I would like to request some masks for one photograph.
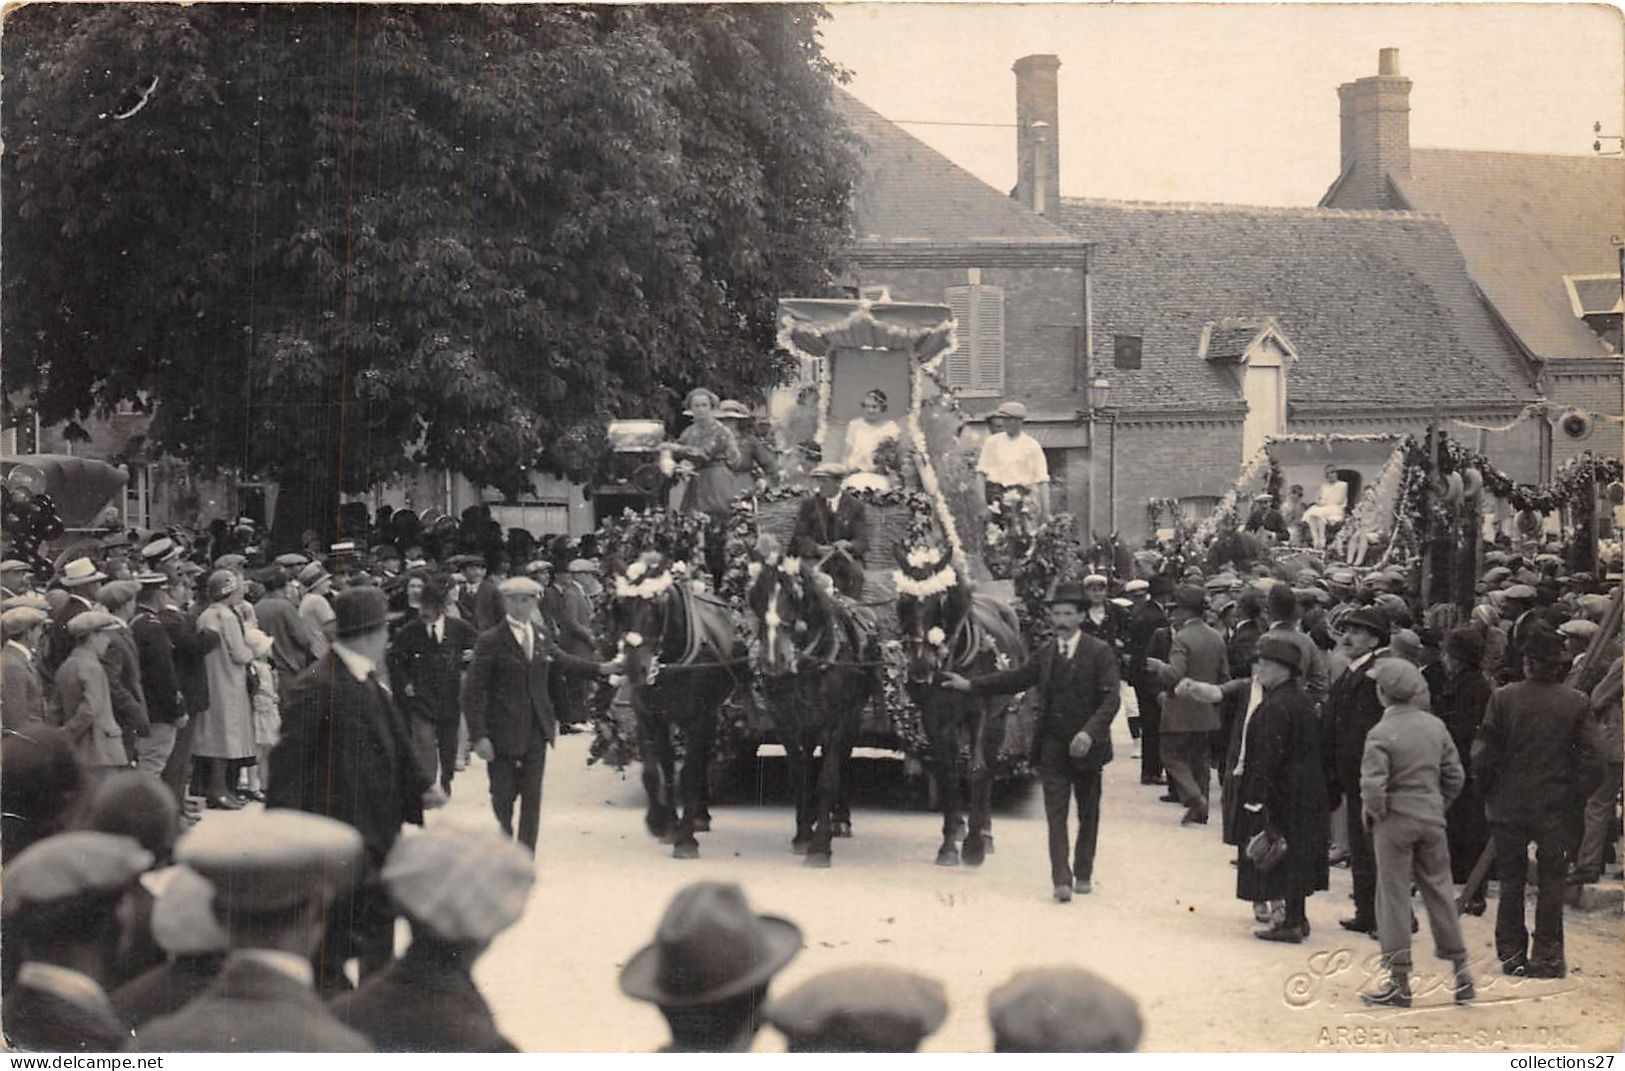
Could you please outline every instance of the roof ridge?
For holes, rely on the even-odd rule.
[[[1525,150],[1477,149],[1452,147],[1416,145],[1412,147],[1412,151],[1453,153],[1466,155],[1535,157],[1558,160],[1575,161],[1591,161],[1601,163],[1625,163],[1625,157],[1580,153],[1550,153]]]
[[[1195,202],[1163,202],[1063,196],[1062,206],[1092,206],[1120,208],[1131,211],[1160,211],[1214,214],[1255,215],[1288,218],[1361,220],[1374,221],[1413,221],[1444,222],[1443,214],[1417,211],[1325,208],[1314,206],[1273,206]]]

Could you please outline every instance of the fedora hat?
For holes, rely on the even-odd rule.
[[[70,561],[63,567],[59,582],[63,587],[71,588],[99,582],[107,579],[106,574],[100,571],[90,559],[81,557]]]
[[[1080,608],[1086,607],[1089,601],[1081,584],[1068,582],[1060,584],[1047,600],[1047,605],[1054,605],[1060,603],[1070,603]]]
[[[1023,420],[1027,419],[1028,414],[1026,406],[1018,401],[1007,401],[1000,404],[990,416],[1006,419]]]
[[[364,586],[347,588],[333,601],[337,636],[343,638],[362,634],[384,627],[388,620],[387,596],[377,587]]]
[[[797,954],[801,947],[802,933],[793,923],[778,917],[754,914],[738,884],[699,882],[680,891],[662,917],[654,941],[635,954],[622,971],[619,982],[625,995],[667,1007],[686,1007],[713,1003],[743,994],[765,983]]]

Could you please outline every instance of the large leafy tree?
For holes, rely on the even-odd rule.
[[[317,522],[335,497],[424,465],[458,470],[483,483],[516,489],[535,468],[584,479],[597,463],[607,415],[671,417],[683,390],[700,383],[740,397],[757,396],[786,371],[773,343],[776,297],[825,290],[846,244],[856,153],[831,100],[840,73],[820,51],[817,7],[173,5],[35,5],[10,13],[3,39],[3,356],[7,391],[29,388],[46,422],[74,421],[138,396],[157,400],[153,445],[207,469],[225,468],[281,481],[289,525]]]

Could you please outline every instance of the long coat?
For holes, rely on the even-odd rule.
[[[506,620],[478,635],[471,664],[462,683],[462,704],[471,740],[489,739],[498,758],[521,759],[528,751],[533,733],[543,734],[550,745],[557,739],[557,724],[549,690],[550,674],[555,667],[564,671],[597,675],[598,663],[565,653],[536,630],[533,656],[529,661]]]
[[[1308,895],[1330,887],[1327,854],[1328,811],[1318,723],[1314,705],[1296,680],[1267,691],[1247,725],[1243,772],[1239,781],[1239,804],[1236,814],[1238,853],[1237,898],[1253,902]],[[1246,858],[1245,845],[1266,823],[1287,837],[1287,854],[1270,872],[1261,872]],[[1250,810],[1249,805],[1262,805],[1261,810]]]
[[[172,724],[186,712],[174,661],[174,644],[157,613],[142,609],[131,623],[130,631],[139,655],[139,669],[149,717],[153,723]]]
[[[21,729],[28,725],[47,720],[46,692],[38,657],[30,657],[13,644],[7,643],[0,650],[0,716],[6,729]]]
[[[405,956],[366,980],[358,990],[336,998],[329,1008],[343,1024],[367,1037],[379,1052],[450,1052],[513,1053],[516,1049],[497,1029],[491,1011],[464,965],[455,962],[446,948],[416,940]]]
[[[101,662],[88,646],[79,645],[56,671],[55,677],[63,728],[73,742],[74,754],[82,767],[122,767],[130,764],[123,742],[124,734],[113,713],[106,673]]]
[[[1470,757],[1492,690],[1488,679],[1480,668],[1469,667],[1447,680],[1441,692],[1433,698],[1433,709],[1444,721],[1466,770],[1466,783],[1447,811],[1447,832],[1453,879],[1464,883],[1482,851],[1487,837],[1483,800],[1477,778],[1472,775]]]
[[[390,676],[397,704],[408,717],[435,723],[455,723],[460,715],[460,683],[464,667],[463,653],[473,650],[478,634],[468,622],[446,616],[441,619],[442,637],[439,643],[434,642],[428,621],[419,616],[405,624],[396,635],[389,654]]]
[[[268,806],[292,808],[322,815],[352,825],[362,836],[371,873],[381,868],[404,823],[423,824],[422,796],[433,781],[417,762],[407,724],[376,680],[359,681],[336,653],[330,652],[288,686],[280,739],[272,754]]]
[[[790,543],[790,552],[814,563],[821,557],[818,545],[834,545],[837,541],[847,540],[852,548],[844,554],[839,551],[833,553],[822,568],[835,582],[836,590],[851,598],[860,598],[865,584],[864,564],[868,548],[869,529],[866,506],[851,493],[841,493],[836,510],[832,511],[823,495],[815,493],[803,497],[799,505]]]
[[[217,602],[199,614],[197,628],[220,636],[220,643],[205,656],[204,661],[210,697],[209,705],[195,728],[193,755],[200,757],[222,759],[248,758],[256,755],[252,705],[248,689],[248,675],[255,658],[245,639],[243,624],[231,607]]]
[[[1377,696],[1375,682],[1369,675],[1376,662],[1374,658],[1347,670],[1329,688],[1322,724],[1328,729],[1322,741],[1331,804],[1334,808],[1346,795],[1352,798],[1358,794],[1359,777],[1366,736],[1383,715],[1383,708]]]
[[[1199,618],[1192,618],[1173,633],[1169,658],[1160,682],[1166,690],[1161,709],[1161,729],[1162,733],[1206,732],[1220,728],[1218,705],[1175,694],[1174,687],[1184,678],[1211,684],[1221,684],[1228,680],[1228,656],[1222,636]]]
[[[198,719],[210,704],[209,687],[205,656],[220,645],[221,639],[218,633],[198,629],[195,620],[185,612],[174,606],[165,606],[160,613],[160,619],[168,632],[173,646],[174,663],[187,714]]]
[[[369,1052],[373,1049],[363,1036],[343,1026],[319,999],[312,988],[258,961],[232,956],[213,983],[193,1001],[174,1014],[155,1019],[139,1032],[131,1051],[162,1052]]]

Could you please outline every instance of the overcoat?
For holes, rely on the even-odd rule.
[[[255,738],[252,706],[248,689],[248,677],[254,656],[245,639],[242,621],[232,609],[223,603],[214,603],[199,615],[197,626],[199,630],[215,633],[220,639],[220,643],[205,655],[204,663],[209,693],[209,705],[194,730],[193,754],[199,757],[233,760],[255,756]]]
[[[1291,681],[1266,692],[1248,724],[1235,820],[1238,846],[1237,898],[1252,902],[1307,895],[1330,886],[1327,854],[1328,812],[1317,717],[1314,705],[1297,681]],[[1266,824],[1286,836],[1287,855],[1269,872],[1261,872],[1246,858],[1245,845]],[[1250,810],[1248,804],[1262,805],[1260,810]]]

